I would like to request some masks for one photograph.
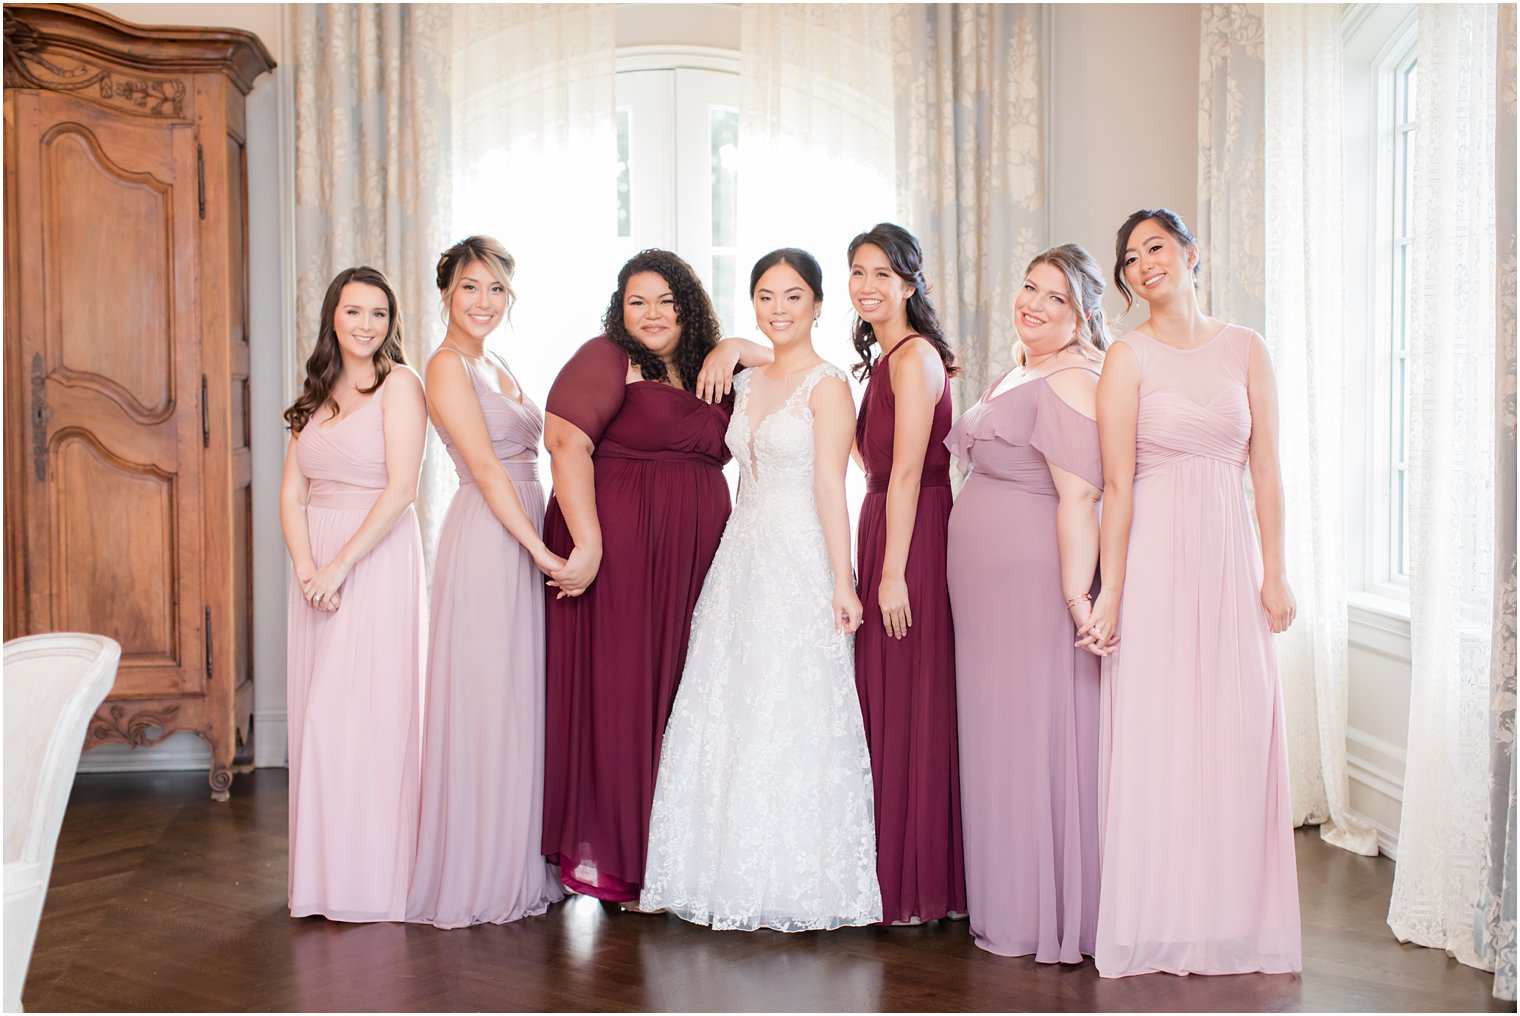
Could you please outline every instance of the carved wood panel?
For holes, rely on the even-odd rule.
[[[18,352],[29,368],[30,470],[25,471],[29,631],[82,630],[107,634],[123,644],[123,654],[114,696],[164,696],[195,690],[204,684],[199,368],[195,341],[195,262],[172,252],[193,247],[197,208],[194,134],[189,128],[114,117],[68,94],[31,92],[14,96],[19,144],[12,176],[21,233],[35,238],[36,252],[23,264]]]

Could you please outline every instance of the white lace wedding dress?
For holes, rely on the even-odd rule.
[[[726,440],[741,470],[739,495],[695,609],[688,659],[665,734],[652,813],[641,908],[665,910],[717,929],[800,931],[876,923],[882,916],[876,869],[870,760],[854,682],[853,636],[837,634],[831,617],[833,578],[814,495],[814,439],[809,397],[820,379],[845,376],[838,368],[823,363],[799,378],[774,383],[750,370],[735,378],[736,403]]]

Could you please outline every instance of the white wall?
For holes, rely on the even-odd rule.
[[[1081,242],[1112,278],[1115,230],[1130,213],[1141,207],[1170,207],[1192,226],[1196,224],[1199,8],[1183,4],[1056,4],[1050,11],[1048,196],[1051,243]],[[1113,316],[1123,309],[1123,299],[1110,292],[1104,307]],[[1143,309],[1130,315],[1132,325],[1143,319]]]
[[[292,179],[288,146],[291,110],[290,68],[285,65],[284,4],[151,4],[105,3],[92,5],[129,22],[156,25],[199,25],[241,29],[256,33],[275,59],[276,69],[256,80],[246,105],[249,218],[250,325],[254,571],[253,643],[255,692],[255,762],[259,765],[285,764],[285,554],[278,522],[277,497],[285,441],[279,415],[291,397],[285,363],[293,347],[292,224]],[[129,769],[208,768],[210,752],[194,734],[182,733],[149,750],[107,745],[85,754],[80,771],[117,771]]]

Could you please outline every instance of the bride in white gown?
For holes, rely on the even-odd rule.
[[[853,635],[862,615],[853,586],[844,478],[856,420],[845,374],[815,354],[810,332],[822,301],[821,270],[809,253],[787,248],[762,257],[750,277],[758,326],[775,347],[775,362],[734,378],[735,405],[726,440],[741,470],[738,496],[695,610],[684,674],[665,733],[651,819],[648,858],[639,906],[721,929],[800,931],[877,923],[882,917],[876,869],[870,760],[854,681]]]

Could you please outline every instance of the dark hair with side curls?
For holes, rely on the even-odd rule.
[[[879,223],[871,229],[856,236],[848,246],[847,264],[851,264],[858,249],[865,245],[874,245],[884,253],[893,271],[915,289],[905,304],[909,328],[930,341],[942,359],[948,376],[953,377],[961,372],[955,364],[955,355],[941,328],[936,311],[928,298],[928,285],[922,273],[923,254],[918,240],[901,226],[891,223]],[[862,381],[870,376],[874,359],[870,348],[876,341],[873,328],[857,314],[852,335],[854,347],[862,359],[851,371]]]
[[[1125,255],[1133,231],[1141,222],[1152,219],[1160,223],[1167,232],[1187,249],[1198,250],[1196,238],[1183,221],[1176,213],[1166,208],[1136,210],[1126,219],[1117,232],[1116,243],[1116,260],[1113,277],[1126,302],[1125,315],[1134,307],[1135,297],[1124,279]],[[1194,263],[1192,270],[1194,286],[1199,285],[1201,258]]]
[[[454,244],[440,255],[436,270],[436,283],[441,295],[442,315],[444,323],[448,323],[450,302],[460,282],[460,277],[464,269],[478,260],[506,291],[506,313],[509,318],[516,299],[512,284],[516,261],[499,241],[492,237],[483,235],[472,235]]]
[[[630,335],[624,325],[624,300],[629,280],[637,274],[652,272],[661,276],[671,288],[682,333],[675,354],[675,365],[681,385],[688,391],[695,391],[698,374],[705,359],[720,338],[721,326],[710,299],[694,269],[676,254],[662,249],[646,249],[635,255],[622,268],[602,323],[605,335],[627,354],[631,362],[638,367],[644,380],[668,382],[669,374],[665,361]]]
[[[406,363],[403,344],[401,316],[394,291],[385,275],[373,267],[357,266],[341,270],[331,282],[323,299],[317,341],[307,361],[302,393],[283,415],[289,429],[293,434],[299,434],[315,413],[324,406],[331,404],[331,415],[337,415],[338,406],[332,399],[332,392],[342,372],[342,354],[336,336],[334,318],[343,289],[352,282],[376,287],[385,294],[388,308],[388,331],[374,353],[375,381],[371,387],[360,389],[361,394],[370,395],[379,388],[395,365]]]
[[[822,269],[816,258],[807,251],[796,248],[780,248],[765,255],[756,262],[751,273],[749,287],[749,295],[753,299],[756,288],[761,277],[772,268],[779,264],[785,264],[794,269],[811,290],[815,301],[823,302]]]

